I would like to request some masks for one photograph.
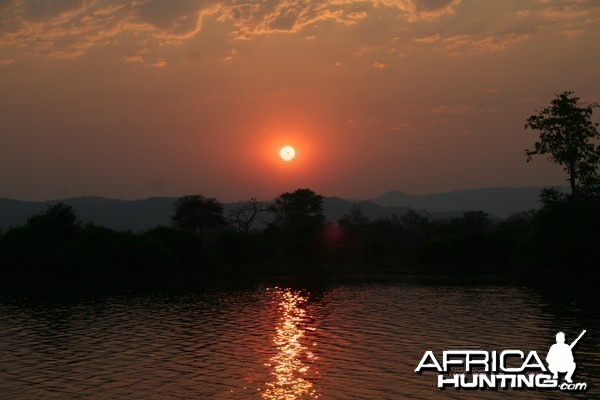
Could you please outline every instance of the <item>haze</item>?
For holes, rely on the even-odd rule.
[[[337,0],[312,2],[264,1],[54,1],[4,0],[0,2],[0,197],[43,199],[87,195],[132,198],[200,193],[231,202],[252,196],[267,199],[299,187],[308,187],[322,194],[353,198],[372,198],[392,188],[415,194],[470,188],[498,186],[564,185],[566,179],[561,169],[540,158],[525,164],[524,149],[533,145],[535,134],[522,128],[527,117],[548,104],[555,94],[571,89],[586,102],[600,101],[600,3],[595,1]],[[294,145],[298,157],[288,164],[277,156],[281,145]]]

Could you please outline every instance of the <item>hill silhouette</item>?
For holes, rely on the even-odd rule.
[[[424,195],[413,195],[397,191],[390,191],[372,200],[372,202],[382,207],[401,206],[417,209],[424,209],[430,212],[460,212],[468,210],[481,210],[491,215],[501,218],[505,218],[514,213],[526,210],[539,208],[539,196],[541,187],[522,187],[514,188],[506,187],[504,188],[486,188],[456,191]],[[567,187],[561,187],[562,192],[567,192]]]
[[[397,191],[391,191],[371,200],[352,200],[335,197],[324,197],[324,215],[327,220],[336,221],[349,211],[354,204],[359,204],[368,218],[373,219],[394,215],[402,216],[411,208],[417,210],[427,210],[435,219],[452,218],[462,215],[465,210],[481,210],[493,217],[504,218],[514,213],[539,208],[538,199],[540,187],[524,187],[520,188],[491,188],[455,191],[444,193],[424,195],[413,195]],[[77,197],[59,200],[39,201],[24,201],[4,198],[0,198],[0,229],[5,230],[11,227],[22,225],[26,222],[28,217],[40,211],[46,206],[62,202],[75,207],[82,221],[117,230],[130,230],[136,232],[147,230],[159,226],[170,225],[175,197],[154,197],[138,200],[127,200],[98,197]],[[225,215],[240,205],[244,202],[225,203]],[[270,216],[264,215],[255,227],[262,228],[269,220]]]

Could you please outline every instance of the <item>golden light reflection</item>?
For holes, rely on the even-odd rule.
[[[307,320],[305,306],[307,299],[302,293],[289,290],[278,290],[278,296],[280,300],[278,308],[281,314],[273,340],[278,352],[270,359],[270,363],[266,365],[272,368],[272,373],[276,380],[266,383],[267,388],[262,392],[262,398],[271,400],[314,399],[320,397],[312,381],[318,373],[313,363],[317,358],[306,343],[306,334],[310,331],[315,331],[314,327],[307,326]]]

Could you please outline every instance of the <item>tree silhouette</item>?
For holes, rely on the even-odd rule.
[[[466,232],[479,232],[483,231],[487,229],[492,225],[492,221],[487,213],[483,211],[465,211],[462,217],[457,219],[456,222],[461,225],[463,230]]]
[[[174,212],[172,219],[174,226],[181,229],[199,233],[203,233],[213,231],[217,231],[221,229],[226,225],[226,221],[223,215],[223,204],[214,198],[208,198],[201,195],[187,195],[177,199],[174,205]]]
[[[75,211],[74,207],[61,202],[54,205],[47,206],[45,210],[28,218],[27,222],[27,226],[34,231],[49,237],[60,238],[71,238],[81,230],[81,223]]]
[[[236,225],[239,231],[245,232],[249,232],[253,224],[260,213],[267,211],[263,203],[259,202],[255,197],[251,197],[249,201],[241,206],[231,211],[229,215],[229,220],[232,224]]]
[[[575,97],[572,91],[565,91],[552,100],[550,106],[529,117],[524,129],[528,128],[540,131],[539,141],[535,143],[533,150],[526,150],[527,159],[528,163],[534,155],[548,154],[550,160],[562,166],[567,173],[572,195],[577,196],[582,188],[590,188],[598,185],[597,167],[600,161],[600,145],[596,143],[600,136],[597,129],[598,125],[591,120],[593,110],[599,104],[581,105],[579,97]]]
[[[363,209],[359,203],[354,203],[350,209],[338,222],[339,224],[348,228],[355,232],[363,232],[370,221],[368,217],[364,213]]]
[[[401,220],[407,227],[412,228],[419,228],[428,226],[431,222],[431,217],[426,210],[421,211],[427,215],[427,216],[422,215],[421,213],[411,208],[406,212],[406,214],[402,216]]]
[[[275,222],[281,226],[287,226],[303,222],[309,222],[323,223],[325,219],[323,212],[323,196],[317,194],[313,191],[307,188],[298,189],[291,193],[287,192],[282,194],[274,200],[274,202],[268,209],[275,214]]]

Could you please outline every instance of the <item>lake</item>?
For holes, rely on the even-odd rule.
[[[36,295],[5,293],[0,296],[0,399],[360,399],[571,398],[579,395],[555,390],[476,390],[436,389],[437,373],[431,370],[418,375],[414,371],[426,350],[433,350],[436,356],[446,349],[536,350],[544,360],[558,330],[564,331],[569,343],[584,329],[588,331],[573,350],[577,367],[573,380],[587,383],[589,390],[578,397],[600,398],[600,325],[598,314],[600,300],[593,288],[539,288],[514,285],[464,284],[437,282],[305,283],[282,283],[221,284],[216,287],[154,292],[100,293],[67,293]]]

